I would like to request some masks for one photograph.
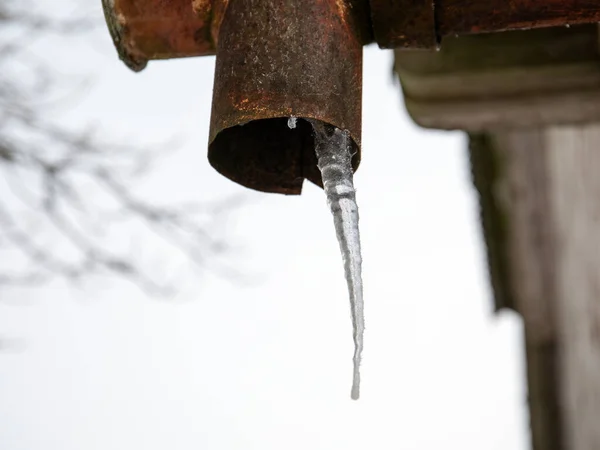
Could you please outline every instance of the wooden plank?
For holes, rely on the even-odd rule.
[[[497,308],[507,307],[517,310],[523,316],[525,325],[530,417],[532,441],[534,450],[565,450],[563,435],[558,387],[557,353],[554,305],[553,297],[555,293],[552,265],[554,258],[554,244],[551,223],[545,219],[549,216],[548,181],[545,171],[543,140],[540,130],[471,135],[470,152],[474,183],[480,195],[481,214],[487,250],[491,281]]]
[[[595,450],[600,448],[600,175],[600,125],[576,128],[553,128],[546,132],[546,145],[548,153],[548,172],[553,176],[550,193],[555,211],[553,218],[559,255],[556,260],[557,294],[557,325],[560,331],[562,384],[566,428],[569,432],[569,448],[576,450]]]
[[[444,39],[440,52],[417,52],[395,51],[396,70],[401,81],[407,110],[416,123],[427,128],[460,129],[474,132],[503,127],[532,127],[545,125],[600,122],[600,58],[598,29],[596,25],[582,25],[569,28],[555,28],[458,37]]]
[[[494,288],[501,300],[521,313],[525,323],[532,439],[535,450],[597,450],[600,446],[600,324],[600,168],[600,124],[491,132],[483,136],[472,136],[471,155],[474,173],[483,173],[480,160],[491,157],[495,168],[485,183],[474,177],[480,196],[483,216],[494,210],[493,221],[502,220],[502,240],[484,227],[488,247],[496,250],[488,253],[493,280],[495,271],[504,274]],[[489,152],[488,157],[482,157],[482,152]]]

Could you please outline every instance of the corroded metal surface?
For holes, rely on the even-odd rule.
[[[193,9],[191,0],[102,0],[106,20],[118,54],[127,66],[136,71],[142,70],[148,60],[174,58],[215,54],[210,32],[212,0],[195,0]]]
[[[436,10],[438,31],[441,36],[448,35],[501,31],[513,29],[524,29],[600,22],[600,1],[596,0],[487,0],[483,1],[463,0],[436,0]]]
[[[321,176],[317,168],[311,127],[303,118],[316,119],[350,132],[356,151],[353,161],[354,169],[358,165],[360,157],[362,72],[362,46],[369,36],[363,9],[355,6],[360,3],[341,0],[281,0],[276,2],[260,0],[236,0],[230,2],[225,12],[219,33],[212,114],[209,141],[209,161],[220,173],[244,186],[263,191],[299,195],[304,178],[321,185]],[[288,117],[298,117],[295,128],[288,128]]]
[[[211,39],[215,49],[216,50],[218,43],[218,38],[220,27],[222,22],[230,0],[195,0],[197,1],[201,1],[205,3],[212,3],[211,16],[211,22],[210,27]]]
[[[435,48],[437,43],[433,0],[370,0],[372,21],[376,40],[381,48],[407,48],[420,49]]]
[[[383,48],[404,48],[411,49],[434,48],[444,36],[579,24],[600,22],[600,1],[596,0],[431,0],[339,0],[340,4],[348,5],[360,19],[363,44],[371,41],[371,25],[379,46]],[[108,26],[121,59],[133,70],[140,71],[148,60],[208,55],[215,54],[220,27],[230,0],[102,0]],[[297,0],[300,15],[305,13],[305,1]]]
[[[449,36],[523,29],[540,28],[600,22],[600,1],[595,0],[436,0],[370,0],[375,38],[381,48],[434,48],[444,36]]]

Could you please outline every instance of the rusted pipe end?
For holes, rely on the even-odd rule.
[[[193,8],[191,0],[102,0],[106,22],[120,59],[131,69],[137,72],[143,70],[149,60],[198,56],[213,54],[215,49],[211,37],[211,0],[196,0]]]
[[[148,60],[140,54],[136,54],[135,49],[132,51],[126,44],[126,23],[123,17],[116,12],[115,5],[115,0],[102,0],[102,4],[105,18],[109,31],[115,47],[120,58],[128,68],[135,72],[139,72],[146,67]]]
[[[237,183],[256,190],[288,194],[300,194],[304,178],[321,185],[321,177],[317,167],[311,127],[303,118],[318,120],[349,131],[355,148],[353,164],[356,170],[360,160],[362,73],[362,47],[365,38],[363,10],[344,0],[283,0],[276,2],[256,0],[234,0],[226,8],[219,31],[208,157],[214,168]],[[290,117],[299,118],[296,128],[290,129],[287,124]]]
[[[303,180],[308,179],[322,188],[321,174],[317,167],[312,124],[299,117],[295,123],[295,128],[289,128],[289,117],[252,120],[244,125],[232,126],[221,131],[209,145],[209,161],[218,172],[230,179],[246,187],[260,191],[293,195],[301,194]],[[353,140],[353,169],[356,170],[360,161],[360,148],[358,143]]]

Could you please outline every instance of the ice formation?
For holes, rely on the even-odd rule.
[[[353,181],[352,158],[352,141],[348,131],[339,129],[319,121],[311,120],[315,138],[315,149],[322,178],[328,205],[333,215],[335,228],[343,260],[345,273],[350,299],[354,341],[353,374],[353,381],[351,393],[351,399],[358,400],[360,391],[360,366],[363,347],[364,321],[364,311],[361,267],[362,263],[358,222],[359,218]]]

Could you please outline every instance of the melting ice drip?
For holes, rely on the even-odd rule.
[[[348,287],[351,306],[354,345],[353,370],[353,381],[351,393],[351,398],[355,400],[359,399],[360,383],[360,364],[363,347],[364,319],[363,288],[362,284],[360,238],[358,224],[359,218],[353,181],[353,172],[351,164],[352,154],[351,138],[348,132],[318,121],[311,120],[315,138],[315,148],[328,205],[333,215],[335,228],[344,264],[345,275]],[[287,123],[292,128],[292,123]]]

